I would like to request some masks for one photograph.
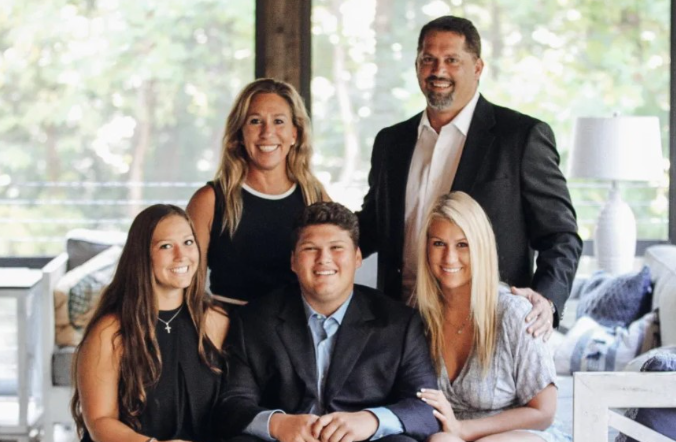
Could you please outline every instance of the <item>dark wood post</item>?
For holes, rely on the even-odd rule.
[[[286,81],[294,86],[304,99],[309,112],[310,110],[311,43],[311,0],[256,0],[256,59],[255,74],[257,78],[270,77]]]

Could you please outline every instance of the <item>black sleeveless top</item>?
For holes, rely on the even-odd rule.
[[[291,235],[294,221],[305,206],[301,188],[297,184],[285,194],[277,196],[264,195],[246,186],[242,188],[243,211],[241,220],[233,237],[227,232],[221,232],[225,206],[225,197],[219,183],[209,182],[216,195],[216,201],[207,257],[208,266],[210,270],[210,289],[214,294],[246,301],[250,301],[276,289],[297,282],[297,278],[290,268],[290,255],[292,250]]]
[[[176,309],[169,311],[159,311],[159,318],[169,322],[170,332],[166,331],[166,324],[158,320],[156,327],[156,334],[162,359],[162,370],[157,385],[146,390],[148,396],[145,408],[140,417],[141,428],[138,433],[161,440],[181,439],[197,442],[209,442],[213,440],[211,433],[211,414],[220,390],[221,376],[211,371],[199,358],[197,332],[190,317],[187,307],[183,305],[180,312]],[[86,432],[82,441],[87,442],[92,440]],[[225,368],[223,362],[219,368]]]

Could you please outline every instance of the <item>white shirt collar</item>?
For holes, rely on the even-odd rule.
[[[447,127],[452,124],[466,137],[480,94],[477,87],[474,95],[464,108],[458,113],[458,115],[446,125],[441,128],[441,132]],[[429,121],[426,109],[423,113],[421,120],[418,127],[418,138],[425,127],[434,131]]]

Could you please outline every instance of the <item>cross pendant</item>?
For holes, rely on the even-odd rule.
[[[171,328],[169,324],[166,324],[165,328],[168,334],[169,333],[171,332]]]

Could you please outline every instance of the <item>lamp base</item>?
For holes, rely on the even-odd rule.
[[[622,200],[617,184],[613,181],[607,202],[600,213],[595,231],[594,252],[597,259],[599,268],[613,274],[620,274],[630,272],[633,267],[636,248],[636,223],[634,215],[628,204]]]

